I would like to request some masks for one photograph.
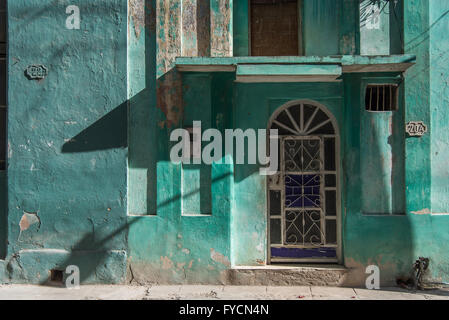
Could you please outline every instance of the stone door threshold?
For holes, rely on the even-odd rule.
[[[255,266],[233,266],[232,269],[235,270],[280,270],[284,271],[288,270],[292,270],[296,271],[313,269],[314,270],[337,271],[348,271],[349,269],[341,265],[333,264],[271,264],[273,265]]]

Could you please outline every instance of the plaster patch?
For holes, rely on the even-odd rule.
[[[20,228],[20,232],[27,230],[30,226],[38,223],[39,224],[38,228],[40,228],[41,222],[40,218],[37,213],[33,212],[28,212],[24,211],[24,213],[19,223]]]
[[[166,255],[165,257],[161,257],[160,259],[162,262],[162,269],[166,270],[169,269],[173,268],[173,263]]]
[[[183,251],[182,252],[186,254],[190,254],[190,250],[186,248],[185,248],[181,250]]]
[[[424,208],[426,209],[423,209],[419,211],[413,211],[410,213],[417,215],[422,215],[431,214],[431,212],[428,208]]]
[[[230,262],[227,257],[226,257],[222,254],[216,251],[214,250],[216,249],[211,248],[210,251],[210,256],[213,261],[220,263],[228,267],[230,267]]]

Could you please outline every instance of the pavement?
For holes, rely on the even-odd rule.
[[[449,300],[449,289],[444,289],[428,291],[412,291],[399,288],[381,288],[381,290],[373,290],[353,288],[302,286],[304,287],[249,286],[208,286],[188,285],[166,286],[150,286],[88,285],[82,286],[78,289],[69,289],[60,287],[48,286],[20,285],[0,285],[0,300]]]

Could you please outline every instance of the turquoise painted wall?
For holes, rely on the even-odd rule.
[[[342,54],[357,54],[360,50],[359,23],[358,1],[350,0],[304,0],[300,2],[302,27],[303,55],[312,56],[324,56]],[[249,34],[250,30],[249,13],[249,4],[248,0],[234,0],[233,5],[234,10],[233,13],[234,17],[233,22],[234,33],[233,42],[234,56],[248,56],[250,51],[249,46]]]
[[[67,265],[74,264],[80,267],[82,282],[119,282],[124,279],[127,255],[126,193],[127,125],[127,58],[127,10],[126,1],[120,0],[76,1],[19,0],[8,1],[9,33],[9,58],[8,171],[8,249],[5,265],[7,272],[6,281],[37,283],[46,282],[50,269],[64,270]],[[66,30],[66,7],[71,4],[77,4],[81,11],[81,30]],[[23,71],[31,64],[43,64],[49,69],[48,77],[40,81],[28,80]],[[25,212],[38,214],[40,224],[18,226]]]
[[[404,2],[404,40],[405,52],[416,54],[418,63],[405,73],[404,84],[405,121],[424,121],[429,127],[429,133],[421,138],[405,137],[405,169],[406,214],[397,216],[366,216],[356,212],[358,197],[350,197],[351,193],[359,189],[359,181],[355,179],[347,185],[346,193],[348,218],[352,213],[353,219],[346,218],[345,256],[347,265],[355,268],[375,262],[380,266],[386,280],[410,273],[410,264],[419,256],[429,257],[431,262],[429,278],[437,282],[448,281],[447,264],[449,257],[446,252],[447,232],[448,216],[437,214],[446,211],[444,207],[447,197],[438,186],[447,186],[448,181],[441,170],[436,176],[439,166],[435,166],[438,162],[434,161],[436,153],[430,152],[439,145],[433,141],[437,140],[443,145],[447,143],[443,132],[435,136],[435,128],[442,127],[442,122],[436,125],[433,120],[437,110],[444,117],[444,108],[437,107],[444,98],[444,94],[437,99],[432,99],[433,91],[433,70],[431,63],[433,57],[431,47],[441,45],[442,33],[437,36],[433,31],[440,21],[440,28],[446,31],[447,25],[444,19],[446,11],[440,2],[415,1]],[[355,158],[350,156],[346,161],[348,167],[355,168],[359,165]],[[357,112],[351,112],[345,117],[349,121],[358,123]],[[357,86],[348,84],[346,90],[348,96],[358,91]],[[347,142],[348,152],[353,145],[357,148],[357,140],[351,138]],[[357,154],[359,150],[352,149],[353,156]],[[436,83],[436,88],[442,88]]]
[[[343,85],[269,84],[234,84],[232,89],[234,102],[227,105],[226,115],[232,115],[231,127],[247,128],[265,128],[271,111],[291,99],[308,98],[317,100],[330,107],[339,120],[342,131],[342,156],[343,182],[342,223],[344,264],[355,269],[352,282],[363,283],[365,266],[374,263],[381,267],[383,281],[393,283],[396,277],[410,275],[412,262],[420,255],[432,257],[431,275],[436,279],[445,279],[444,266],[448,256],[429,244],[429,235],[433,233],[432,220],[444,223],[445,217],[419,213],[430,213],[430,134],[420,139],[413,138],[405,139],[404,122],[412,120],[429,120],[428,66],[429,40],[426,36],[429,23],[429,9],[426,1],[414,1],[404,6],[404,15],[389,23],[390,53],[401,53],[403,40],[406,53],[417,54],[418,64],[408,71],[403,81],[394,74],[362,74],[344,77]],[[256,166],[235,166],[228,197],[232,200],[230,222],[230,238],[224,240],[230,251],[226,251],[226,258],[234,265],[264,265],[266,258],[265,181],[258,175]],[[340,19],[331,19],[338,33],[329,33],[337,40],[326,42],[333,48],[324,50],[319,41],[306,43],[306,48],[318,55],[325,55],[341,53],[358,53],[360,49],[356,5],[351,0],[332,5],[344,6],[353,15],[346,15]],[[364,112],[361,97],[364,84],[386,78],[401,84],[401,108],[396,114],[378,115],[369,115]],[[248,36],[247,3],[234,1],[234,56],[244,56],[248,54]],[[182,81],[190,90],[184,92],[184,99],[196,85],[206,89],[207,93],[195,93],[203,100],[217,100],[213,94],[209,96],[208,74],[186,75]],[[144,260],[160,266],[165,262],[161,252],[154,256],[147,252],[135,249],[142,239],[150,244],[152,236],[133,235],[136,239],[131,241],[131,253],[135,250],[140,262]],[[184,117],[191,118],[197,102],[182,101]],[[374,128],[378,134],[374,142],[379,142],[379,148],[363,145],[364,139],[372,138]],[[190,261],[174,253],[172,245],[168,252],[174,255],[169,259],[181,265]],[[320,14],[319,8],[327,10],[322,4],[312,3],[308,9],[311,13]],[[373,199],[360,196],[360,185],[365,185],[367,192],[373,191]],[[207,253],[208,245],[197,240],[195,247],[197,251]],[[370,163],[372,156],[381,158],[384,153],[386,162],[379,167],[379,162]],[[378,174],[373,170],[364,176],[364,171],[373,165],[383,174]],[[392,31],[399,26],[404,18],[404,33]],[[151,218],[141,217],[141,225],[150,224]],[[182,213],[178,203],[174,214],[178,216]],[[201,279],[210,279],[211,274],[207,271]],[[195,279],[194,275],[188,273],[188,279]],[[175,227],[169,237],[174,238]],[[372,179],[374,188],[368,188]],[[361,156],[361,149],[368,152]],[[262,199],[255,204],[253,199]],[[439,240],[443,235],[432,238]],[[169,271],[176,274],[181,271]]]
[[[170,131],[201,119],[204,128],[265,128],[273,111],[292,99],[312,99],[328,107],[337,119],[341,134],[341,155],[343,263],[351,269],[350,282],[363,285],[366,265],[379,264],[383,281],[393,283],[396,277],[410,275],[412,262],[421,255],[431,259],[430,277],[437,281],[449,281],[447,242],[448,215],[447,124],[446,47],[445,36],[448,30],[448,6],[444,0],[409,0],[403,5],[404,34],[395,33],[390,19],[390,35],[397,39],[389,44],[392,53],[404,52],[417,56],[417,62],[402,78],[396,73],[376,73],[344,74],[341,83],[285,83],[247,84],[234,82],[235,72],[178,72],[174,60],[181,55],[248,56],[247,1],[213,0],[205,8],[196,1],[166,0],[107,0],[87,1],[16,0],[9,3],[9,84],[7,221],[0,224],[3,245],[0,249],[0,277],[3,281],[45,283],[50,269],[64,269],[67,264],[79,264],[83,282],[113,283],[127,281],[170,283],[230,283],[229,270],[233,265],[262,265],[266,263],[266,178],[259,175],[257,166],[224,164],[184,167],[169,162]],[[307,55],[359,54],[360,40],[357,1],[348,0],[319,2],[315,0],[306,4],[305,45]],[[361,100],[364,84],[384,79],[401,82],[401,108],[396,114],[366,115]],[[81,30],[66,30],[65,7],[76,3],[81,9]],[[430,131],[422,138],[405,137],[404,123],[417,120],[427,123]],[[49,75],[42,81],[27,80],[23,71],[31,64],[45,64],[49,69]],[[193,10],[198,18],[208,16],[207,26],[179,18],[187,10]],[[22,217],[32,218],[35,212],[42,222],[19,231]],[[316,23],[330,17],[318,30]],[[338,9],[345,15],[330,15]],[[372,160],[384,156],[385,163]]]
[[[230,239],[231,185],[233,177],[232,166],[227,164],[201,165],[178,165],[171,163],[167,148],[157,162],[157,211],[155,215],[129,217],[130,228],[129,241],[130,266],[134,278],[140,282],[217,283],[226,281],[226,275],[223,271],[230,267]],[[191,126],[191,116],[196,114],[195,120],[202,120],[202,130],[212,127],[221,130],[229,126],[227,108],[232,97],[229,84],[232,84],[233,77],[226,74],[184,74],[183,79],[183,94],[185,107],[183,123]],[[164,137],[168,148],[169,135]]]
[[[259,167],[255,165],[235,165],[234,184],[234,202],[231,223],[232,263],[239,266],[250,265],[254,266],[267,264],[267,236],[266,231],[267,225],[266,212],[267,177],[259,174]],[[338,123],[342,125],[343,101],[342,83],[307,83],[251,84],[239,83],[235,85],[234,127],[244,130],[251,128],[260,129],[266,129],[270,118],[274,111],[289,101],[305,99],[313,100],[324,105],[334,114]]]
[[[374,82],[373,77],[377,76],[379,82],[389,76],[389,81],[396,82],[394,74],[353,74],[345,76],[345,104],[344,125],[346,132],[343,144],[344,197],[343,242],[345,265],[353,269],[349,282],[358,283],[363,283],[365,268],[369,265],[374,264],[380,267],[382,281],[394,283],[396,277],[409,275],[414,257],[413,247],[414,243],[413,232],[409,218],[405,215],[404,182],[395,177],[396,170],[404,167],[404,148],[400,146],[405,136],[403,123],[399,120],[403,118],[404,106],[400,103],[399,110],[394,113],[378,114],[368,113],[365,109],[362,93],[366,84]]]
[[[234,9],[233,13],[234,19],[233,21],[234,25],[234,36],[233,38],[234,56],[248,56],[250,48],[249,43],[249,32],[250,28],[249,21],[249,1],[245,0],[234,0]]]
[[[6,256],[7,252],[7,226],[8,222],[7,215],[7,179],[6,172],[2,172],[0,176],[0,185],[2,197],[0,200],[0,204],[2,204],[2,207],[0,211],[0,260],[4,260]],[[0,269],[1,271],[1,266]]]
[[[336,55],[340,53],[339,47],[340,27],[341,15],[344,11],[343,10],[342,1],[328,0],[307,0],[303,2],[303,9],[302,13],[303,21],[303,33],[304,51],[305,55],[317,56]]]
[[[448,183],[449,179],[449,167],[446,160],[449,159],[449,131],[447,127],[449,120],[448,101],[449,103],[449,90],[447,82],[447,75],[449,71],[448,62],[449,56],[447,53],[449,49],[449,43],[442,38],[449,30],[449,5],[448,1],[439,0],[430,2],[429,16],[430,58],[429,64],[430,70],[430,95],[432,139],[431,145],[432,179],[432,211],[435,213],[449,213]]]
[[[401,75],[391,75],[384,77],[377,75],[367,75],[363,74],[352,79],[361,84],[359,93],[355,92],[354,98],[359,96],[360,104],[353,100],[348,102],[357,104],[357,109],[360,113],[360,142],[358,147],[360,156],[360,168],[361,212],[370,215],[405,214],[405,153],[404,146],[405,134],[403,94],[403,80]],[[368,84],[383,84],[390,83],[397,84],[399,92],[398,104],[398,110],[390,112],[369,112],[365,110],[365,92]]]

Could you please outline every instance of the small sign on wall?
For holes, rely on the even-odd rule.
[[[421,137],[426,133],[427,133],[428,128],[427,127],[424,123],[423,121],[411,121],[406,124],[406,132],[409,136],[416,137]]]
[[[48,69],[43,65],[32,65],[28,66],[25,72],[26,77],[31,80],[40,80],[44,78],[48,75]]]

